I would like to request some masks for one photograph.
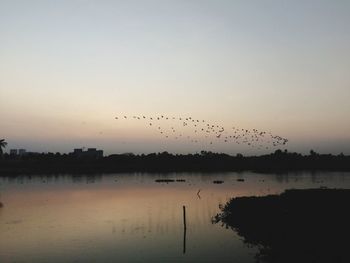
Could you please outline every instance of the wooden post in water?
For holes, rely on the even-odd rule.
[[[183,220],[184,228],[186,231],[186,208],[187,207],[183,206]]]
[[[186,228],[187,230],[186,223],[186,208],[187,207],[183,206],[183,219],[184,229],[183,244],[183,254],[187,253],[186,252]]]

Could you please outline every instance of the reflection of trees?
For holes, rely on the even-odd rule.
[[[288,190],[280,195],[273,195],[262,197],[241,197],[232,199],[221,208],[222,212],[213,218],[214,223],[221,223],[226,227],[234,230],[243,237],[246,244],[258,246],[259,251],[256,256],[257,262],[350,262],[350,256],[348,252],[348,238],[350,234],[350,216],[347,205],[350,198],[350,190],[320,189],[311,189],[307,190]]]
[[[78,175],[76,174],[71,177],[73,183],[80,183],[93,184],[102,180],[102,175],[100,174],[96,174],[82,175]]]

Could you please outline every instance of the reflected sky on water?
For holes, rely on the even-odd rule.
[[[342,188],[350,188],[350,173],[291,173],[286,175],[246,173],[220,173],[204,174],[200,173],[152,174],[120,174],[85,176],[62,175],[58,176],[22,176],[13,178],[0,177],[0,202],[4,204],[0,211],[0,262],[7,262],[174,262],[211,262],[215,261],[230,262],[254,262],[255,248],[247,247],[235,233],[211,222],[212,217],[219,212],[219,206],[235,196],[260,195],[279,193],[288,188],[314,188],[319,187]],[[183,204],[185,205],[187,225],[186,236],[186,254],[184,249]],[[184,179],[186,182],[156,183],[155,179]],[[213,184],[213,180],[223,180],[223,184]]]

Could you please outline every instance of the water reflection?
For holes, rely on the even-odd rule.
[[[348,252],[348,238],[350,234],[350,215],[347,204],[350,199],[350,190],[340,189],[306,189],[302,190],[288,190],[279,195],[270,195],[262,197],[243,197],[233,198],[221,208],[222,212],[213,217],[213,223],[220,223],[227,228],[231,228],[243,238],[245,243],[255,246],[259,249],[256,255],[256,262],[350,262],[350,256]]]
[[[292,174],[285,175],[242,173],[220,173],[214,174],[196,173],[179,173],[157,174],[132,173],[122,174],[83,176],[67,175],[0,177],[0,200],[4,205],[0,210],[0,262],[115,262],[116,260],[124,262],[211,262],[215,261],[228,262],[254,262],[254,254],[257,248],[249,248],[242,243],[238,235],[211,223],[211,217],[219,212],[218,203],[224,204],[232,197],[255,195],[264,195],[268,193],[280,193],[287,188],[302,188],[319,187],[323,185],[330,187],[350,186],[350,176],[338,173],[330,174],[326,173],[316,174],[315,178],[309,174],[296,175]],[[186,205],[186,229],[183,223],[183,205]],[[163,179],[174,179],[171,183],[155,182]],[[214,180],[224,181],[220,184],[213,184]]]

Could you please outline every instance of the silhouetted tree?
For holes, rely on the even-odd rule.
[[[4,155],[3,154],[3,149],[1,148],[5,148],[7,146],[7,142],[3,139],[1,139],[0,142],[0,156]]]
[[[313,156],[317,156],[318,155],[314,150],[310,150],[310,155]]]
[[[236,158],[244,158],[244,157],[241,153],[237,153],[236,156]]]
[[[282,154],[282,150],[278,149],[274,151],[276,152],[272,153],[276,156],[281,156]]]

